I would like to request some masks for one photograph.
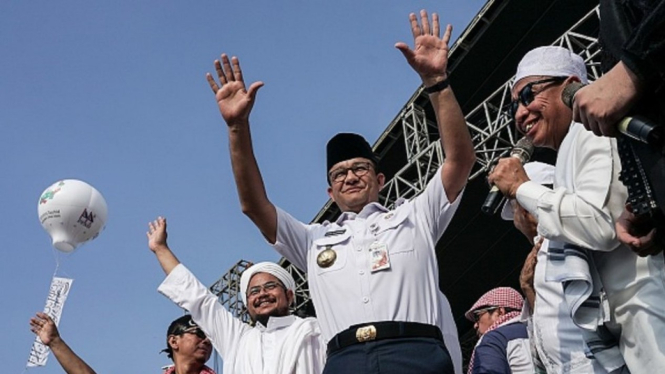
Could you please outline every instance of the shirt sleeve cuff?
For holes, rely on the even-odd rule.
[[[539,205],[539,201],[544,194],[552,190],[538,183],[531,181],[527,181],[519,186],[516,193],[516,198],[519,204],[531,214],[537,217],[537,210]]]

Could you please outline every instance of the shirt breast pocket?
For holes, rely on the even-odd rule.
[[[316,274],[320,275],[337,271],[342,269],[345,267],[347,260],[347,252],[349,251],[351,243],[351,235],[348,229],[344,233],[336,235],[320,238],[313,241],[313,259],[312,261],[316,270]]]
[[[376,228],[375,231],[376,240],[381,243],[386,243],[389,254],[407,253],[415,251],[415,225],[409,216],[409,210],[405,209],[400,210],[387,213],[377,220],[374,224]]]

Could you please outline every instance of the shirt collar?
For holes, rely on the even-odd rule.
[[[373,202],[366,205],[359,213],[349,212],[343,212],[338,218],[335,222],[339,225],[342,225],[344,221],[349,220],[353,220],[357,217],[364,219],[377,212],[388,212],[389,210],[377,202]]]
[[[272,316],[268,319],[268,323],[267,327],[261,323],[257,321],[256,326],[261,332],[268,332],[276,330],[281,328],[290,326],[295,320],[295,315],[289,315],[288,316],[276,317]]]

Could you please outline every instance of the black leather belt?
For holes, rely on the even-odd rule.
[[[351,326],[350,328],[339,333],[330,340],[327,346],[327,354],[329,355],[341,349],[351,345],[372,341],[385,339],[415,337],[421,337],[434,338],[443,341],[441,330],[436,326],[421,323],[411,322],[384,321]]]

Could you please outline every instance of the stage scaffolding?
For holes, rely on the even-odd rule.
[[[427,109],[417,103],[429,102],[421,86],[414,94],[372,148],[381,155],[380,142],[404,142],[406,164],[394,174],[381,191],[381,199],[385,206],[392,207],[398,199],[410,199],[419,194],[445,159],[438,137],[438,131],[433,114],[428,115]],[[483,176],[498,158],[507,156],[510,150],[519,138],[506,110],[510,100],[511,78],[498,88],[478,106],[467,114],[465,118],[471,134],[476,154],[476,163],[469,180]],[[600,48],[597,39],[599,19],[599,11],[597,6],[576,23],[552,44],[570,49],[584,58],[587,65],[589,80],[593,81],[601,75],[599,57]],[[235,315],[245,321],[249,321],[246,309],[242,304],[238,295],[240,275],[252,263],[241,260],[209,288],[218,297],[219,301]],[[306,274],[282,258],[279,263],[292,274],[297,283],[295,310],[300,315],[311,315],[312,308],[305,310],[310,303]],[[476,334],[468,333],[460,336],[465,358],[470,354]],[[318,223],[322,219],[336,214],[336,207],[329,201],[313,221]],[[469,48],[465,44],[465,34],[462,34],[453,47],[452,54],[458,48]],[[483,21],[482,10],[472,23]]]

